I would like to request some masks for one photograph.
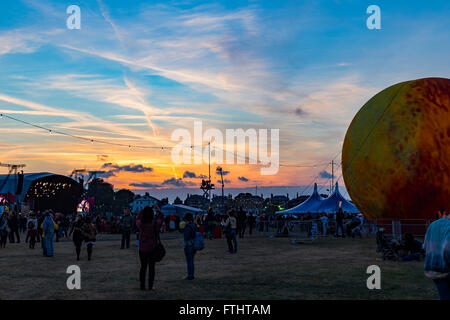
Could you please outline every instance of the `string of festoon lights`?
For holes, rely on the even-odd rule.
[[[60,135],[83,141],[88,142],[93,144],[96,143],[108,145],[128,148],[129,150],[136,149],[149,149],[158,150],[162,151],[167,150],[174,148],[173,146],[152,146],[129,144],[114,142],[90,137],[82,136],[59,130],[57,130],[20,119],[4,113],[0,113],[0,119],[6,118],[13,121],[20,123],[39,129],[46,131],[50,134]],[[232,155],[237,157],[243,159],[245,163],[260,165],[265,165],[265,163],[258,159],[253,159],[247,156],[243,157],[233,151],[227,149],[219,148],[209,143],[207,143],[201,146],[187,145],[185,146],[194,149],[197,147],[203,148],[209,146],[213,149],[223,152],[232,154]],[[301,164],[283,163],[279,163],[280,168],[281,167],[314,168],[323,165],[325,163],[307,164],[309,165]],[[329,161],[325,164],[329,165]]]

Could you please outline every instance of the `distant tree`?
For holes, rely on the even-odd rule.
[[[87,197],[94,197],[95,201],[94,204],[93,213],[99,215],[103,215],[107,212],[112,212],[112,210],[114,199],[114,194],[113,185],[104,181],[103,179],[99,178],[95,178],[88,184]]]
[[[268,203],[270,204],[265,208],[265,212],[266,214],[270,214],[270,215],[275,213],[275,212],[279,211],[279,206],[272,203]]]
[[[131,191],[127,189],[121,189],[115,193],[114,198],[113,207],[113,211],[114,215],[122,215],[123,211],[123,208],[133,201],[135,197],[135,194]]]
[[[174,204],[183,204],[183,201],[177,196],[173,203]]]

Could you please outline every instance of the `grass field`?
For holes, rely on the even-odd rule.
[[[120,235],[100,235],[94,250],[92,262],[87,260],[84,246],[81,260],[77,264],[73,243],[67,240],[55,244],[55,257],[44,259],[39,242],[32,251],[24,243],[7,245],[6,249],[0,249],[0,299],[322,299],[438,299],[437,293],[432,282],[423,275],[423,262],[397,262],[377,260],[378,255],[375,251],[375,239],[369,238],[360,240],[344,239],[322,239],[314,243],[291,244],[287,238],[269,238],[255,235],[251,238],[239,239],[237,255],[226,255],[226,242],[223,238],[205,242],[207,247],[196,255],[196,281],[185,281],[185,263],[181,235],[175,232],[161,236],[167,251],[166,258],[156,266],[155,291],[140,291],[138,278],[139,264],[136,242],[132,240],[132,248],[120,251]],[[66,286],[66,269],[72,263],[81,267],[82,290],[68,290]],[[374,264],[381,266],[381,290],[368,290],[366,286],[366,268]]]

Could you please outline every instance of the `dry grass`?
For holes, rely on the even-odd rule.
[[[317,242],[292,245],[288,239],[253,236],[239,241],[239,252],[235,255],[226,255],[226,240],[207,241],[207,247],[196,255],[196,281],[184,281],[185,265],[181,235],[177,233],[163,235],[162,239],[167,251],[167,256],[156,268],[155,292],[143,292],[139,290],[138,276],[139,262],[135,240],[129,250],[120,250],[119,235],[101,235],[94,249],[93,260],[89,262],[83,250],[81,262],[76,262],[74,246],[71,241],[55,243],[55,258],[43,258],[39,243],[33,252],[24,244],[7,244],[6,249],[0,249],[0,299],[7,299],[437,299],[437,293],[432,282],[423,276],[423,262],[411,262],[403,263],[376,261],[375,242],[373,238],[360,240],[344,239],[322,239]],[[78,264],[82,272],[82,290],[67,290],[66,285],[66,268],[72,264]],[[366,268],[373,264],[380,265],[382,274],[382,290],[368,290],[366,286]]]

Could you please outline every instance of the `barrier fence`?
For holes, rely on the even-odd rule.
[[[386,234],[391,236],[393,238],[401,240],[402,236],[406,233],[410,233],[417,237],[424,237],[428,227],[432,221],[424,219],[401,219],[397,220],[391,219],[376,219],[375,224],[380,228],[384,228]]]
[[[345,220],[341,228],[334,219],[330,219],[326,222],[318,219],[316,220],[294,220],[266,221],[257,223],[256,227],[259,233],[272,237],[285,237],[290,238],[294,241],[309,240],[314,241],[322,237],[339,236],[343,234],[348,237],[360,237],[374,235],[381,228],[385,229],[385,234],[393,238],[401,240],[405,233],[410,233],[416,237],[424,237],[427,229],[432,221],[423,219],[402,219],[398,220],[386,219],[379,219],[372,221],[364,220],[363,224],[355,225],[351,221]]]
[[[246,225],[244,233],[247,236],[252,229],[252,234],[257,234],[269,237],[282,237],[290,239],[294,243],[297,241],[315,241],[324,237],[333,237],[345,235],[347,237],[365,237],[375,235],[380,228],[384,229],[386,235],[392,238],[401,240],[404,233],[410,233],[417,237],[424,237],[427,229],[431,221],[420,219],[403,219],[399,220],[383,219],[379,219],[372,221],[364,220],[363,224],[357,224],[351,220],[345,220],[341,226],[333,219],[329,219],[325,221],[317,219],[311,220],[285,220],[257,221],[253,226]],[[216,228],[214,237],[218,238],[222,237],[221,228]],[[205,232],[206,228],[202,226],[200,232]],[[239,230],[237,230],[237,236],[239,236]]]
[[[351,221],[346,221],[340,226],[333,220],[323,221],[319,219],[313,220],[294,220],[266,221],[257,223],[256,228],[259,234],[265,235],[269,237],[283,237],[290,238],[294,244],[297,241],[315,241],[322,237],[348,236],[353,237],[361,237],[376,233],[376,226],[368,222],[354,226]]]

